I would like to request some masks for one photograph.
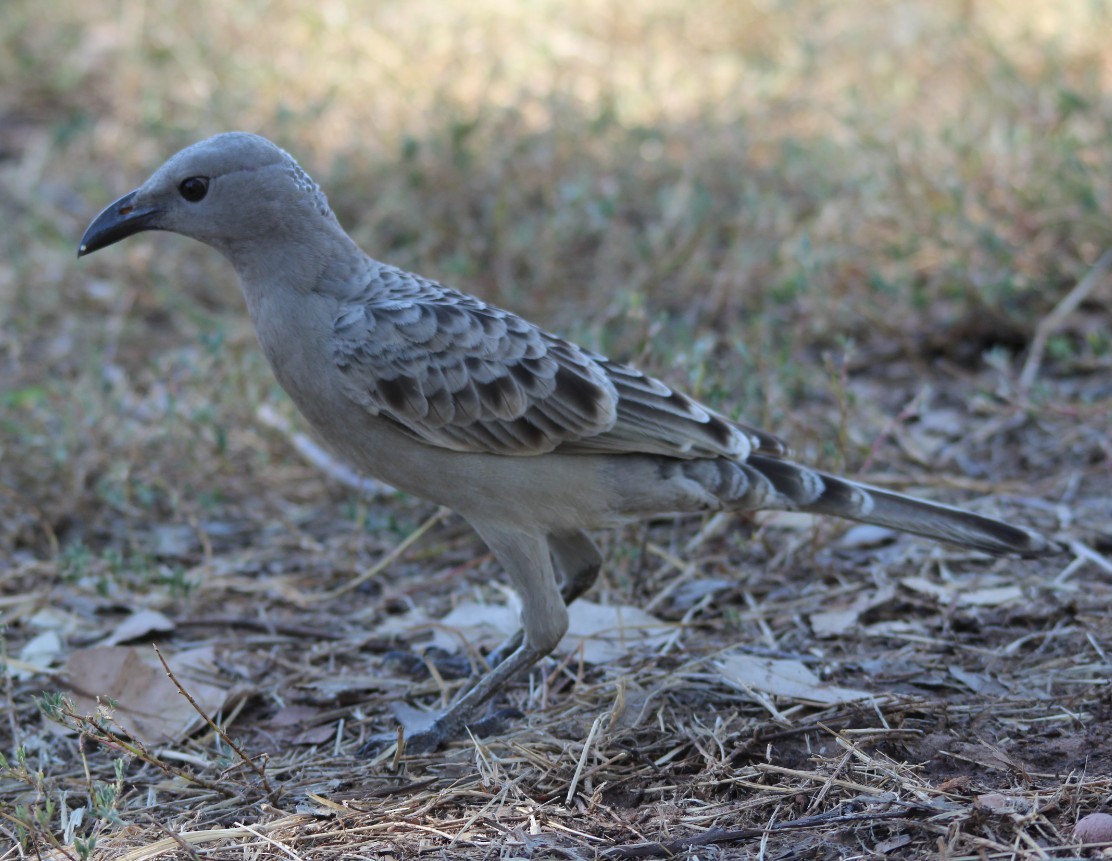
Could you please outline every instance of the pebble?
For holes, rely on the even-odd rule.
[[[1074,830],[1074,834],[1077,840],[1087,844],[1112,842],[1112,815],[1105,813],[1091,813],[1081,818],[1077,823]]]

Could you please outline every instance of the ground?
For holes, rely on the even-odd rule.
[[[1112,808],[1112,440],[1112,75],[1109,3],[716,3],[653,2],[326,4],[128,4],[101,18],[73,0],[9,0],[0,34],[0,555],[0,640],[6,665],[0,737],[0,858],[940,858],[1077,857],[1076,821]],[[580,635],[503,695],[498,730],[421,757],[363,743],[449,701],[463,683],[431,665],[415,680],[404,661],[433,642],[477,667],[515,615],[496,563],[459,517],[388,489],[356,485],[313,446],[259,353],[230,268],[213,252],[175,236],[143,235],[78,262],[75,246],[88,220],[183,145],[231,127],[266,133],[293,152],[323,186],[349,232],[373,255],[478,294],[614,357],[634,362],[729,414],[780,433],[804,462],[1037,528],[1066,544],[1061,557],[1000,560],[841,522],[790,515],[664,519],[598,535],[605,571],[572,616]]]

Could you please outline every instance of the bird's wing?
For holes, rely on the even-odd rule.
[[[724,456],[744,458],[754,451],[781,455],[785,449],[774,437],[734,424],[652,378],[571,344],[508,312],[393,267],[381,266],[364,293],[341,304],[333,323],[333,356],[348,396],[370,412],[386,418],[420,441],[454,451],[533,456],[558,449],[568,453],[652,453],[677,457]]]
[[[618,393],[618,415],[614,426],[606,433],[561,447],[561,451],[600,451],[648,453],[687,458],[724,456],[743,460],[752,453],[780,458],[788,454],[788,446],[775,435],[726,418],[672,388],[660,380],[649,376],[633,367],[591,354],[606,373]]]

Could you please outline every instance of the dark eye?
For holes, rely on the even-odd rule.
[[[190,202],[197,202],[203,199],[207,193],[209,182],[208,177],[191,177],[182,181],[179,186],[179,192],[184,199]]]

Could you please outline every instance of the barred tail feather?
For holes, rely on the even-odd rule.
[[[1013,554],[1029,558],[1052,555],[1062,550],[1058,544],[1034,532],[960,509],[922,500],[808,469],[787,461],[752,455],[745,463],[765,477],[785,500],[786,506],[805,512],[834,516],[889,528],[998,555]]]

